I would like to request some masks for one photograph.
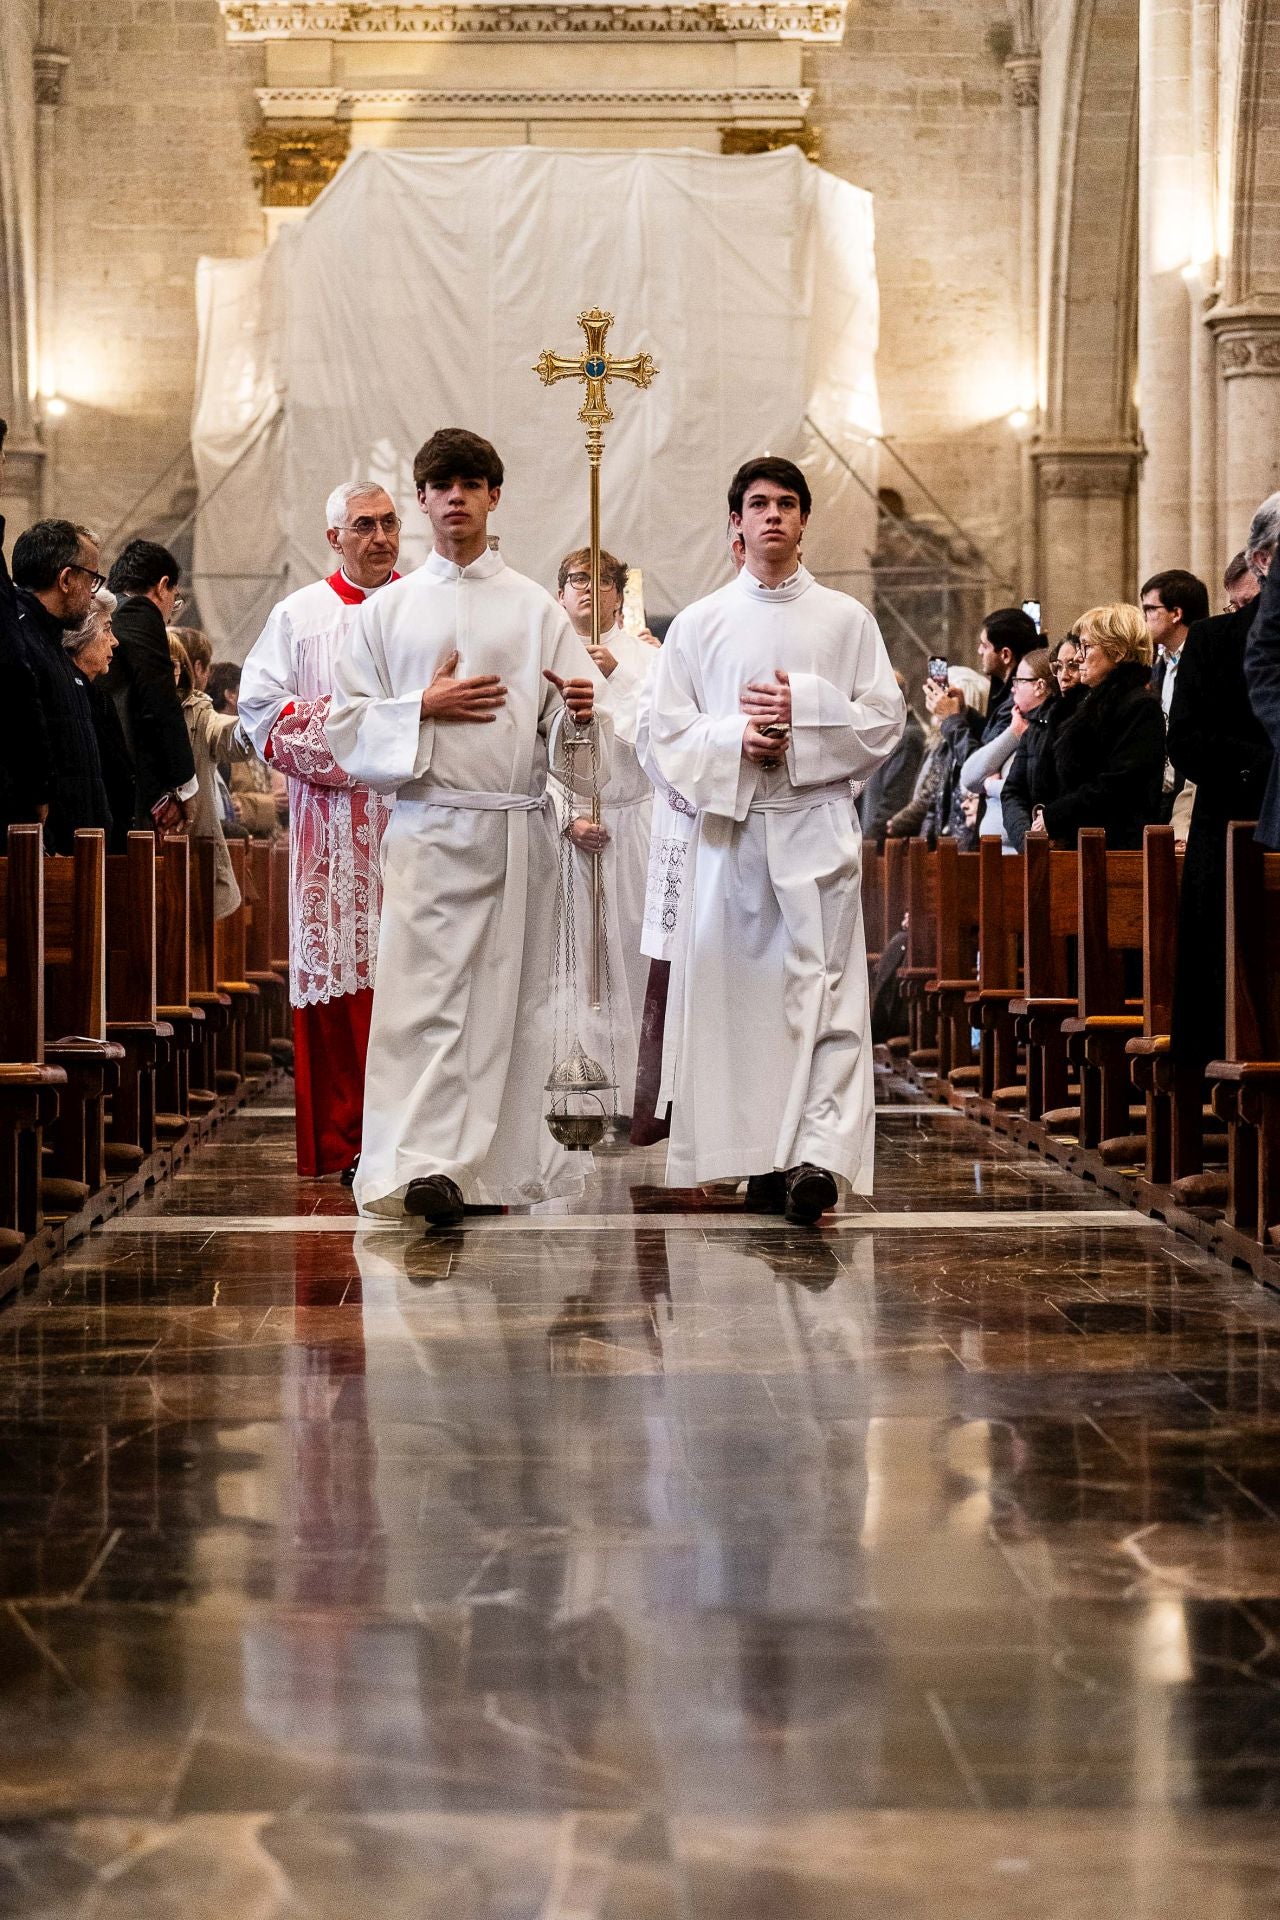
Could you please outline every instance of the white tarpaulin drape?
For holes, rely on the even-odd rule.
[[[260,260],[200,262],[200,368],[193,437],[199,492],[195,571],[201,616],[224,652],[244,656],[274,598],[329,569],[322,503],[338,481],[370,475],[386,484],[404,517],[401,569],[418,565],[428,546],[411,479],[413,452],[436,427],[465,425],[493,440],[504,460],[508,481],[492,524],[509,564],[552,585],[561,553],[586,540],[586,472],[578,382],[544,390],[531,369],[542,348],[580,352],[576,313],[595,303],[617,315],[608,346],[618,355],[648,348],[661,370],[649,393],[616,383],[603,472],[605,545],[643,570],[649,612],[671,614],[727,578],[725,488],[736,464],[765,449],[800,459],[814,484],[815,515],[804,558],[819,577],[865,598],[874,502],[804,424],[808,414],[874,490],[874,456],[865,438],[880,427],[874,373],[878,309],[870,196],[807,163],[795,148],[751,158],[679,152],[558,151],[526,148],[443,152],[358,151],[301,221],[285,228]]]

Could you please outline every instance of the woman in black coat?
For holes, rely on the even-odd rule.
[[[1081,680],[1088,694],[1052,736],[1052,755],[1057,794],[1033,812],[1033,827],[1042,825],[1052,839],[1074,844],[1081,827],[1103,827],[1110,848],[1140,848],[1145,825],[1159,820],[1165,753],[1164,719],[1159,700],[1150,684],[1150,646],[1141,609],[1133,605],[1117,604],[1093,609],[1079,620],[1076,631],[1082,655]]]
[[[1087,690],[1080,684],[1078,647],[1073,634],[1057,644],[1051,653],[1051,667],[1060,692],[1030,713],[1027,731],[1019,743],[1009,767],[1001,793],[1004,839],[1016,851],[1021,852],[1035,812],[1057,796],[1058,785],[1053,752],[1053,736],[1084,698]]]
[[[1196,785],[1181,881],[1177,959],[1170,1048],[1179,1062],[1198,1071],[1225,1051],[1225,995],[1226,827],[1231,820],[1255,820],[1262,804],[1272,759],[1270,740],[1252,712],[1244,669],[1245,650],[1259,605],[1257,598],[1237,611],[1197,622],[1191,627],[1182,651],[1169,720],[1168,755],[1177,772]]]

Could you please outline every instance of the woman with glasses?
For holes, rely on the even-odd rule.
[[[1085,696],[1079,681],[1078,654],[1074,637],[1069,636],[1050,650],[1040,650],[1026,658],[1021,667],[1042,691],[1042,698],[1028,702],[1027,725],[1007,771],[1002,792],[1003,826],[1006,850],[1021,852],[1035,810],[1058,792],[1051,745],[1055,734]]]
[[[1050,648],[1050,669],[1059,692],[1065,694],[1080,686],[1080,652],[1075,634],[1067,634]]]
[[[1150,683],[1151,645],[1142,611],[1134,605],[1119,603],[1089,610],[1076,625],[1083,695],[1077,707],[1054,729],[1050,748],[1053,794],[1047,793],[1048,777],[1034,801],[1031,828],[1044,828],[1052,839],[1074,844],[1080,827],[1103,827],[1112,848],[1140,848],[1144,826],[1159,819],[1165,752],[1163,711]]]
[[[999,838],[1006,853],[1016,851],[1008,836],[1003,813],[1003,793],[1009,768],[1035,717],[1057,694],[1048,651],[1035,648],[1018,662],[1011,679],[1012,715],[1009,725],[992,740],[976,749],[965,762],[960,776],[968,821],[978,825],[979,838]]]

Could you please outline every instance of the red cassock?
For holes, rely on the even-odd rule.
[[[294,1025],[298,1171],[309,1178],[351,1167],[360,1150],[365,1068],[373,995],[381,890],[379,848],[390,812],[385,797],[355,782],[336,764],[325,737],[334,661],[355,611],[367,596],[338,572],[287,597],[274,609],[242,672],[241,719],[269,763],[287,775],[290,799],[290,988]]]

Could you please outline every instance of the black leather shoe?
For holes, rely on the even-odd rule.
[[[359,1164],[359,1154],[351,1164],[340,1173],[340,1184],[345,1188],[352,1188]]]
[[[746,1181],[745,1210],[749,1212],[777,1214],[784,1212],[787,1202],[786,1177],[782,1172],[772,1172],[767,1174],[752,1176]]]
[[[785,1178],[786,1186],[785,1219],[792,1224],[814,1224],[823,1212],[835,1206],[838,1198],[838,1191],[834,1177],[828,1172],[809,1163],[803,1163],[787,1171]]]
[[[416,1179],[410,1182],[404,1196],[404,1211],[409,1215],[422,1218],[430,1225],[440,1227],[456,1225],[463,1219],[465,1209],[460,1191],[452,1180],[442,1174]]]

